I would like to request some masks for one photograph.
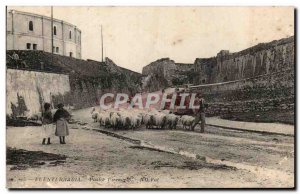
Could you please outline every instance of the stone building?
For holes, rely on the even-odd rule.
[[[47,52],[51,52],[52,41],[51,30],[51,17],[29,13],[13,10],[9,10],[7,14],[6,30],[7,36],[7,40],[6,44],[7,50],[41,50]],[[56,19],[53,19],[53,53],[56,54],[72,57],[80,59],[81,57],[81,30],[74,25],[64,21]]]

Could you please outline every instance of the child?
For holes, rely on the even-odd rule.
[[[52,130],[53,126],[52,128],[53,119],[50,107],[52,106],[48,103],[45,103],[44,106],[44,112],[42,114],[42,118],[43,134],[43,140],[42,144],[45,145],[46,140],[48,137],[47,145],[51,144],[50,139],[50,137],[53,131]]]
[[[59,136],[60,142],[60,144],[66,144],[65,140],[65,136],[68,136],[69,134],[69,130],[67,122],[70,118],[71,116],[63,107],[65,106],[61,103],[59,104],[58,105],[58,109],[54,115],[53,121],[56,122],[56,130],[55,135],[58,136]]]

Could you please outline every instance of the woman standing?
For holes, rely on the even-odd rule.
[[[48,103],[45,103],[44,106],[44,112],[42,114],[42,118],[43,132],[42,130],[43,139],[42,144],[45,145],[46,140],[48,137],[47,145],[51,144],[50,139],[52,132],[53,134],[53,129],[52,125],[53,119],[50,107],[52,106]]]
[[[62,103],[58,104],[58,109],[54,115],[53,121],[56,122],[56,130],[55,135],[60,137],[60,144],[66,144],[65,140],[65,136],[67,136],[69,135],[69,131],[67,122],[70,118],[70,114],[63,108],[65,106]]]

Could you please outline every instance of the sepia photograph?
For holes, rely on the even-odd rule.
[[[257,189],[296,189],[295,163],[296,89],[295,18],[297,8],[290,6],[227,7],[223,6],[53,6],[5,6],[6,52],[5,82],[6,92],[6,188],[11,189]]]

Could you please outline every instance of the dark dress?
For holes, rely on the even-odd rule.
[[[42,121],[43,126],[44,125],[51,124],[53,119],[52,114],[50,110],[46,111],[42,113],[42,119],[43,117]]]
[[[56,121],[56,128],[55,135],[58,136],[67,136],[69,135],[69,131],[67,121],[70,117],[70,114],[64,109],[58,109],[54,115],[53,120],[55,123]]]

